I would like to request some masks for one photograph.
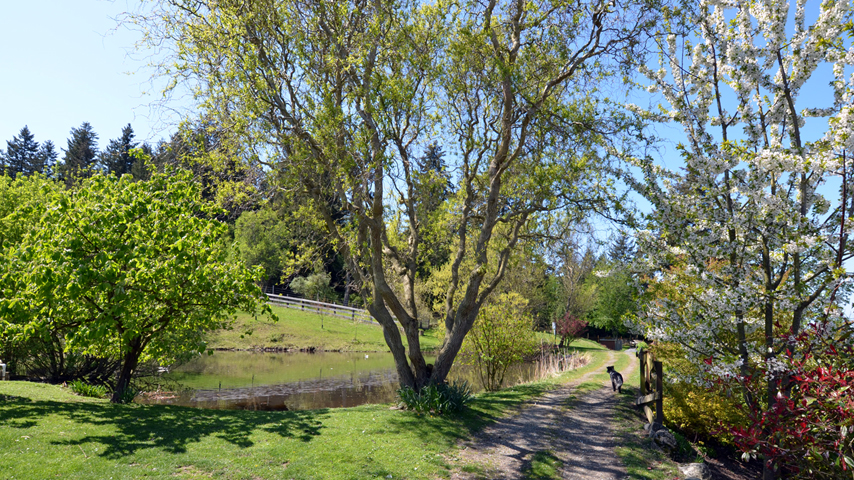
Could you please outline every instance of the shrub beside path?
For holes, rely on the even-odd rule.
[[[618,398],[609,381],[603,382],[601,387],[584,394],[577,391],[579,385],[604,372],[604,366],[599,371],[592,370],[580,378],[547,393],[522,408],[517,414],[501,419],[462,445],[458,464],[468,471],[456,471],[451,475],[451,480],[471,480],[484,478],[508,480],[522,479],[531,467],[536,455],[559,460],[561,464],[560,476],[565,479],[589,479],[598,480],[619,479],[627,477],[625,467],[614,452],[616,440],[613,431],[613,418]],[[627,380],[637,367],[637,359],[631,354],[609,351],[605,365],[613,365],[618,355],[629,357],[629,367],[620,372]]]

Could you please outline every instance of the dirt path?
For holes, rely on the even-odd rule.
[[[548,393],[522,408],[518,414],[500,420],[464,444],[460,457],[460,465],[481,465],[475,472],[454,472],[451,480],[471,480],[484,478],[510,480],[522,479],[534,456],[539,452],[548,452],[563,463],[561,474],[563,479],[619,479],[625,477],[625,470],[613,451],[614,443],[611,425],[616,397],[608,381],[601,388],[575,399],[568,409],[567,402],[577,386],[602,371],[591,371],[579,379]],[[618,355],[627,355],[631,362],[629,367],[621,373],[626,379],[636,367],[637,361],[634,355],[609,351],[609,357],[605,365],[613,364]]]

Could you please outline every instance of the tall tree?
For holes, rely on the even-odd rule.
[[[842,317],[840,305],[850,276],[844,263],[854,255],[850,241],[854,195],[852,154],[854,98],[850,94],[854,85],[849,74],[854,64],[847,27],[851,21],[851,2],[831,0],[811,5],[818,14],[811,25],[807,25],[807,2],[715,2],[702,0],[695,11],[685,10],[686,17],[669,16],[662,24],[661,67],[657,72],[644,67],[652,91],[660,91],[666,103],[661,109],[683,127],[687,141],[678,147],[685,165],[684,172],[669,171],[652,164],[650,159],[639,162],[648,177],[640,188],[656,208],[638,237],[639,257],[637,266],[656,282],[674,285],[652,299],[639,321],[647,337],[678,344],[697,367],[696,385],[718,384],[741,391],[744,405],[753,412],[773,410],[790,393],[789,363],[809,350],[810,335],[800,336],[806,324],[820,324],[828,338],[852,328]],[[814,77],[822,64],[832,66],[833,76],[827,92],[833,103],[822,108],[800,94],[829,84]],[[803,125],[810,120],[826,127],[823,137],[810,139]],[[765,479],[775,478],[774,451],[766,451]],[[825,198],[820,186],[838,180],[839,193]],[[770,425],[763,425],[763,436],[771,435]],[[819,123],[808,116],[824,117]]]
[[[57,162],[58,154],[52,141],[48,140],[41,144],[37,159],[37,163],[34,164],[34,171],[41,173],[48,177],[54,177],[54,170]]]
[[[333,244],[347,261],[372,314],[382,326],[402,384],[415,388],[443,382],[481,307],[501,281],[521,237],[536,234],[539,217],[553,210],[602,207],[600,181],[602,133],[623,128],[598,102],[594,81],[604,66],[634,60],[641,33],[658,7],[644,2],[480,1],[426,3],[413,0],[341,3],[324,0],[259,1],[159,0],[133,20],[147,27],[145,41],[154,46],[170,41],[181,54],[168,60],[177,80],[190,79],[203,110],[265,155],[260,160],[283,174],[279,188],[301,192],[313,201],[306,213],[324,219]],[[444,314],[445,339],[432,369],[427,365],[420,346],[415,283],[429,219],[419,218],[416,184],[417,153],[435,141],[435,132],[454,148],[459,184],[452,213],[454,241]],[[333,205],[347,212],[351,221],[345,225],[335,220]],[[386,223],[391,217],[400,218],[395,231]]]
[[[13,178],[18,175],[29,175],[35,172],[42,172],[43,169],[39,143],[34,140],[34,136],[25,125],[17,136],[13,136],[12,140],[7,141],[7,148],[4,156],[4,160],[6,167],[6,173]]]
[[[108,173],[112,173],[118,176],[132,173],[136,157],[130,154],[131,150],[137,147],[138,143],[133,141],[135,135],[130,123],[123,128],[120,138],[110,140],[108,145],[101,153],[98,159],[101,169]]]
[[[80,180],[90,177],[93,173],[96,165],[96,160],[98,152],[97,143],[97,136],[92,127],[88,122],[83,122],[79,128],[72,128],[71,133],[71,137],[68,139],[62,164],[58,168],[59,178],[69,187],[79,183]]]

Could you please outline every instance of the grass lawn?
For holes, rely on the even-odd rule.
[[[0,471],[3,479],[135,479],[139,478],[310,479],[364,479],[368,478],[427,479],[447,477],[458,439],[465,438],[531,398],[601,365],[595,363],[553,379],[478,396],[465,413],[457,417],[429,417],[392,409],[387,405],[370,405],[353,408],[286,412],[222,411],[155,405],[118,405],[76,396],[62,387],[24,382],[0,382]],[[603,350],[592,342],[580,341],[573,345],[598,357]]]
[[[230,330],[221,330],[210,335],[208,339],[208,348],[243,349],[270,348],[306,349],[312,347],[322,350],[333,351],[360,351],[371,352],[388,350],[380,324],[368,324],[328,315],[324,315],[272,305],[272,310],[279,318],[278,323],[264,317],[255,318],[247,313],[236,316],[234,328]],[[440,333],[436,328],[426,332],[421,341],[422,348],[426,350],[437,349],[441,343]],[[251,331],[251,335],[246,335],[246,331]]]

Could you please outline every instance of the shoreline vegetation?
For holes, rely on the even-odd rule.
[[[233,410],[209,410],[162,405],[110,404],[105,400],[76,396],[66,387],[26,382],[0,382],[0,444],[9,446],[0,452],[0,464],[8,466],[4,474],[10,479],[50,478],[60,473],[63,478],[205,478],[209,476],[227,478],[397,478],[422,479],[446,478],[457,467],[455,452],[459,439],[466,438],[530,400],[559,385],[578,378],[593,369],[603,369],[607,351],[593,341],[579,340],[570,349],[593,357],[587,365],[551,378],[476,396],[466,411],[456,416],[419,415],[384,404],[347,408],[276,412]]]

